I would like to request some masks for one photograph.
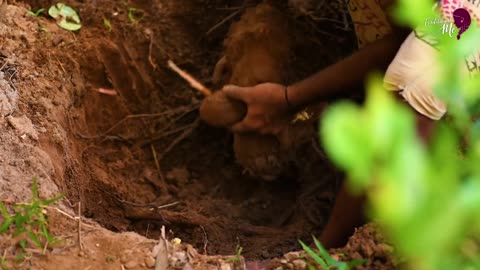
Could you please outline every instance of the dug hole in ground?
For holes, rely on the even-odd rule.
[[[266,182],[245,173],[232,152],[232,135],[225,129],[211,127],[199,120],[198,110],[203,96],[194,90],[166,66],[167,60],[172,60],[213,89],[221,88],[211,81],[212,71],[224,52],[223,42],[232,23],[241,19],[243,1],[220,0],[67,1],[82,18],[82,29],[75,33],[62,29],[48,15],[32,16],[27,11],[49,6],[57,2],[30,0],[1,4],[0,9],[0,199],[7,206],[30,201],[32,178],[37,177],[40,196],[47,199],[63,193],[65,198],[47,209],[48,228],[60,241],[57,245],[41,250],[30,250],[26,260],[15,264],[16,239],[9,234],[0,234],[0,250],[10,269],[154,269],[228,269],[245,269],[245,262],[272,260],[267,269],[307,269],[298,239],[311,243],[311,235],[319,235],[328,217],[341,175],[328,162],[314,136],[300,148],[291,170],[275,182]],[[297,18],[287,5],[281,1],[276,4],[288,19],[293,31],[290,82],[300,79],[351,53],[355,46],[355,38],[349,21],[340,32],[332,22],[317,22],[307,18]],[[392,251],[372,225],[357,231],[345,248],[330,251],[343,260],[358,258],[368,259],[362,269],[390,269],[394,267],[389,255]],[[341,2],[327,1],[321,15],[331,18],[343,18]],[[79,204],[82,221],[78,222]],[[248,5],[254,6],[257,1],[248,1]],[[235,255],[241,246],[243,253]]]

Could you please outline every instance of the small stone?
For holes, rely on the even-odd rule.
[[[357,260],[363,259],[363,256],[357,251],[356,251],[351,255],[352,259]]]
[[[175,252],[174,257],[175,257],[181,262],[186,262],[187,260],[187,256],[185,252]]]
[[[263,259],[267,259],[270,258],[270,254],[267,250],[263,250],[261,253],[261,255]]]
[[[128,256],[124,254],[124,255],[121,256],[120,261],[122,264],[126,264],[129,260]]]
[[[298,259],[301,257],[301,253],[299,252],[291,252],[286,254],[285,253],[284,257],[286,260],[291,261]]]
[[[153,257],[149,256],[145,258],[145,263],[148,268],[153,268],[155,265],[156,261]]]
[[[185,264],[182,270],[193,270],[193,267],[189,264],[187,264],[189,263]]]
[[[59,36],[56,36],[52,41],[52,45],[54,46],[58,46],[62,41],[63,43],[63,37]]]
[[[285,259],[281,259],[280,262],[282,264],[286,264],[289,262]]]
[[[139,264],[135,261],[131,261],[127,262],[124,266],[126,267],[124,268],[130,269],[134,268]]]
[[[222,266],[221,264],[220,270],[230,270],[233,268],[228,264],[223,264]]]
[[[80,251],[78,255],[80,257],[84,257],[85,255],[86,254],[82,251]]]
[[[339,261],[341,260],[340,255],[338,254],[332,254],[331,256],[334,260]]]
[[[95,244],[96,247],[100,247],[100,244],[98,243]]]
[[[20,117],[16,117],[10,116],[6,118],[8,122],[16,131],[24,136],[28,135],[31,139],[36,140],[38,140],[38,133],[35,129],[32,122],[31,121],[27,116],[24,115]]]
[[[295,260],[291,263],[294,265],[294,269],[297,270],[302,270],[306,269],[307,265],[305,261],[303,260],[297,259],[299,260]]]

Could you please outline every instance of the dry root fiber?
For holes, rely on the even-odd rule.
[[[225,55],[217,64],[214,76],[214,80],[245,87],[267,82],[284,84],[288,74],[289,61],[291,54],[291,38],[288,28],[287,20],[282,13],[273,6],[265,2],[254,8],[248,9],[239,22],[233,24],[224,43]],[[238,162],[249,172],[266,180],[272,180],[280,174],[288,161],[289,151],[294,150],[284,146],[276,137],[256,134],[234,134],[234,151]],[[243,119],[246,113],[246,106],[225,96],[224,92],[217,92],[205,100],[200,110],[202,119],[214,126],[229,126]]]

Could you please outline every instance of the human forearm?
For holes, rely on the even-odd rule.
[[[357,52],[345,59],[335,64],[330,66],[306,79],[288,87],[288,96],[290,103],[297,107],[305,106],[319,99],[325,99],[350,92],[354,89],[361,89],[365,77],[373,70],[385,70],[395,55],[402,42],[402,38],[398,36],[389,35]]]

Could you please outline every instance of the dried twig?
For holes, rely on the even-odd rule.
[[[189,128],[187,129],[179,136],[162,152],[159,157],[159,160],[162,160],[176,145],[180,143],[189,136],[191,135],[200,122],[198,119],[192,124],[191,124]]]
[[[158,159],[156,150],[153,144],[150,144],[151,149],[155,164],[157,169],[158,177],[160,178],[161,182],[162,183],[155,183],[158,181],[152,181],[149,179],[147,179],[151,181],[150,182],[161,189],[159,190],[165,191],[165,186],[164,188],[165,182],[165,178]]]
[[[141,208],[158,209],[163,209],[167,208],[180,204],[180,202],[178,201],[164,205],[157,206],[155,202],[154,202],[143,204],[134,203],[129,201],[124,200],[120,198],[114,194],[109,192],[105,190],[102,191],[114,198],[114,199],[123,204],[129,205],[133,207]]]
[[[155,148],[153,144],[150,144],[151,150],[155,163],[157,170],[160,176],[164,175],[163,174],[161,170],[160,164],[157,157],[157,153]]]
[[[107,95],[114,96],[118,95],[118,92],[116,90],[112,89],[99,88],[95,90],[98,91],[96,92]]]
[[[245,6],[242,6],[223,19],[218,23],[209,29],[206,33],[206,35],[208,35],[210,34],[221,26],[227,22],[231,19],[235,17],[236,15],[240,13],[244,10]]]
[[[78,202],[78,241],[80,250],[83,251],[83,247],[81,231],[82,224],[81,217],[81,202]]]
[[[149,47],[148,56],[148,60],[154,71],[155,70],[156,70],[158,66],[157,65],[154,61],[153,58],[152,54],[154,43],[154,38],[152,30],[148,29],[147,28],[146,32],[150,40]]]
[[[128,115],[106,130],[99,135],[95,135],[91,136],[82,134],[81,133],[77,133],[81,138],[86,139],[96,139],[105,137],[107,135],[125,122],[130,119],[145,118],[152,118],[165,116],[178,113],[181,112],[185,112],[185,110],[189,110],[190,107],[186,106],[188,107],[181,107],[173,110],[169,110],[165,112],[153,114],[146,114]]]
[[[314,150],[323,160],[327,160],[328,158],[324,152],[319,148],[317,144],[317,140],[316,139],[312,139],[311,143]]]
[[[179,68],[173,61],[169,60],[167,64],[170,69],[171,69],[175,72],[185,80],[195,89],[201,92],[203,95],[208,96],[212,94],[212,91],[206,87],[191,75]]]
[[[8,60],[5,60],[3,64],[0,68],[0,71],[4,71],[2,70],[7,66],[8,62]]]
[[[74,217],[67,213],[62,210],[55,207],[45,206],[46,209],[49,209],[54,210],[68,218],[76,221],[79,218],[75,217]],[[86,227],[97,230],[100,228],[87,224],[84,223],[83,226]]]
[[[47,247],[48,249],[49,242],[47,239],[46,242],[44,246],[42,251],[42,255],[45,255],[46,253]]]
[[[208,239],[206,231],[204,227],[205,226],[200,225],[201,230],[202,229],[204,236],[204,244],[203,248],[204,252],[204,255],[207,255],[207,253]]]
[[[64,74],[65,72],[66,74],[66,71],[63,65],[57,57],[56,56],[56,60],[58,63]]]
[[[193,125],[192,124],[188,124],[190,125],[183,126],[179,128],[172,130],[166,131],[156,135],[147,141],[141,144],[141,146],[146,146],[144,145],[150,144],[161,139],[178,133],[183,131],[191,129]]]
[[[242,8],[244,6],[237,6],[235,7],[223,7],[215,8],[216,10],[223,11],[232,11],[237,10]]]
[[[158,255],[157,253],[156,259],[155,270],[167,270],[168,268],[168,243],[166,239],[165,226],[162,226],[161,231],[160,243],[158,244],[159,248]]]
[[[155,208],[159,210],[174,206],[180,204],[180,202],[176,201],[178,202],[175,202],[168,204],[160,206],[158,206]]]

